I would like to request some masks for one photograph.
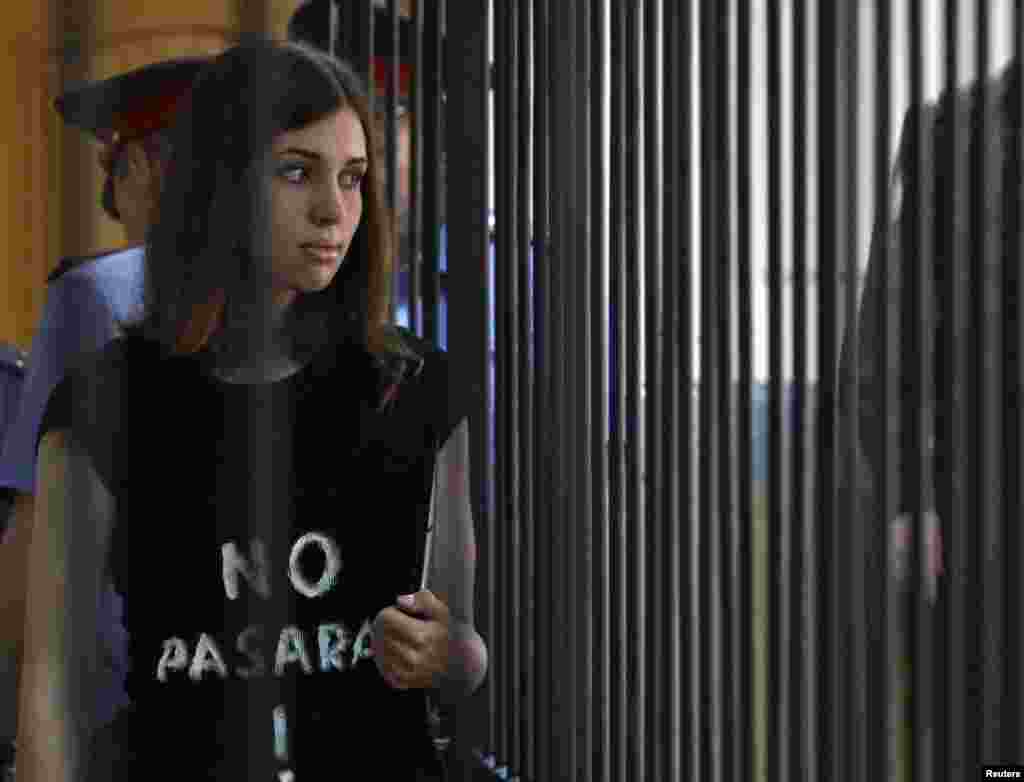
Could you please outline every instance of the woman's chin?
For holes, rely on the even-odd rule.
[[[311,275],[304,281],[300,289],[304,293],[314,293],[323,291],[329,286],[335,277],[337,272],[337,268],[320,271]]]

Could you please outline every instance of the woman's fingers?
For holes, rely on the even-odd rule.
[[[402,689],[432,686],[435,675],[444,671],[447,661],[447,628],[442,622],[420,619],[406,615],[391,606],[378,613],[373,626],[373,658],[382,675],[391,686]]]

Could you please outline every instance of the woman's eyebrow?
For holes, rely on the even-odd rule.
[[[306,149],[294,147],[289,147],[283,150],[281,154],[295,154],[318,162],[323,160],[323,156],[314,151]],[[367,158],[363,157],[353,157],[344,162],[344,166],[363,165],[368,165]]]

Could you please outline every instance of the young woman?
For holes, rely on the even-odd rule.
[[[473,626],[474,541],[469,503],[466,411],[441,351],[389,325],[392,224],[382,205],[376,139],[365,89],[348,66],[302,45],[262,42],[239,46],[216,58],[195,82],[189,106],[172,133],[173,148],[158,221],[148,237],[146,318],[63,380],[50,398],[40,435],[37,510],[30,551],[19,758],[19,781],[97,779],[433,779],[438,770],[425,720],[425,692],[432,687],[448,702],[473,692],[486,670],[486,648]],[[96,598],[108,577],[123,599],[131,668],[125,684],[133,705],[95,736],[84,718],[94,661]],[[437,521],[429,558],[425,547],[430,517]]]

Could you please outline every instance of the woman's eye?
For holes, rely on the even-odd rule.
[[[358,188],[362,182],[364,175],[362,172],[350,172],[342,175],[341,180],[342,186],[349,190],[354,190]]]
[[[305,180],[307,176],[307,171],[305,166],[298,164],[294,164],[283,167],[280,171],[281,176],[287,181],[294,183],[299,183]]]

